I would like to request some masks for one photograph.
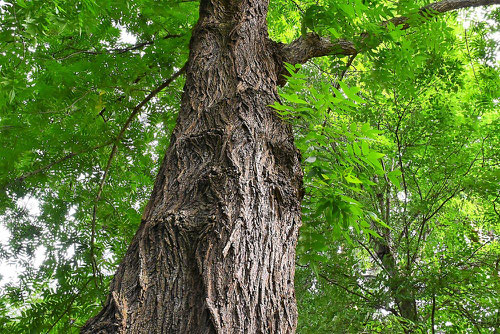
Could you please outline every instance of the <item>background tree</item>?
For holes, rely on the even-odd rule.
[[[2,326],[14,332],[76,331],[103,300],[116,265],[125,256],[100,321],[88,324],[110,329],[116,325],[182,330],[194,325],[200,332],[243,327],[250,331],[292,331],[296,320],[292,279],[301,174],[290,128],[267,107],[278,100],[275,85],[289,83],[276,109],[295,126],[297,145],[303,151],[306,175],[305,223],[299,247],[299,300],[304,311],[325,306],[318,300],[353,300],[366,304],[349,325],[338,325],[352,310],[337,313],[304,313],[301,332],[320,324],[324,331],[399,326],[409,329],[449,321],[449,314],[457,314],[454,325],[493,328],[495,316],[488,312],[478,320],[477,314],[495,303],[493,294],[476,307],[457,298],[470,284],[476,269],[493,280],[467,296],[480,295],[480,289],[497,283],[491,264],[497,251],[496,234],[495,137],[498,72],[491,58],[491,47],[477,32],[467,57],[481,91],[475,91],[463,59],[457,69],[446,53],[455,35],[436,14],[460,8],[498,3],[494,1],[445,1],[421,8],[426,3],[355,2],[274,2],[269,6],[269,32],[274,41],[267,39],[266,2],[219,3],[232,15],[222,15],[214,2],[202,2],[199,22],[197,2],[118,1],[92,2],[16,2],[2,5],[2,76],[0,105],[2,213],[12,235],[2,255],[24,261],[26,269],[18,282],[4,286]],[[480,101],[487,109],[474,130],[433,124],[436,119],[460,125],[457,102],[446,109],[447,99],[431,99],[433,92],[461,91],[471,106]],[[462,239],[449,238],[445,227],[456,221],[463,222],[464,230],[482,238],[489,227],[493,239],[477,250]],[[444,87],[420,96],[417,89],[432,81],[432,69],[445,71],[435,81],[454,74],[468,84]],[[174,306],[179,313],[175,320],[157,316],[156,295],[164,289],[184,298],[163,300],[162,311]],[[410,252],[411,269],[427,265],[429,270],[416,280],[400,255]],[[295,75],[296,65],[327,54],[351,56],[345,61],[331,57],[319,59]],[[160,174],[137,237],[132,241],[156,174]],[[439,156],[438,148],[457,146],[461,160]],[[132,46],[120,42],[120,26],[138,38]],[[422,130],[432,140],[418,149],[410,146]],[[448,252],[442,259],[433,252],[446,243],[463,252]],[[443,266],[447,271],[422,289],[419,285]],[[43,251],[47,259],[35,269],[30,258]],[[160,160],[176,121],[173,139],[161,169]],[[167,287],[176,268],[183,286]],[[307,88],[301,98],[306,70],[316,89]],[[450,166],[431,172],[435,158]],[[40,212],[28,212],[22,203],[38,204]],[[346,82],[328,83],[330,70]],[[186,86],[180,107],[182,74],[186,74]],[[176,244],[171,253],[164,253],[163,242]],[[362,67],[355,77],[346,72],[351,66]],[[418,187],[428,190],[430,195],[416,197]],[[393,235],[405,235],[395,248]],[[439,198],[452,188],[452,199]],[[466,209],[447,211],[450,204]],[[479,72],[476,58],[485,59]],[[185,65],[190,38],[191,57]],[[163,193],[164,181],[172,191]],[[189,303],[200,308],[193,314]],[[380,87],[388,79],[395,84]],[[463,161],[472,162],[464,171]],[[321,321],[328,314],[333,321]],[[374,113],[383,105],[383,114]]]
[[[312,200],[328,205],[311,205],[311,213],[304,216],[306,222],[300,236],[307,239],[299,245],[299,262],[297,282],[300,309],[304,309],[303,323],[298,325],[302,332],[341,332],[347,328],[352,332],[395,332],[412,331],[431,332],[434,325],[437,331],[464,331],[491,332],[499,326],[496,305],[498,298],[498,216],[495,211],[498,191],[498,69],[490,59],[476,56],[491,54],[484,32],[486,25],[478,24],[468,34],[467,41],[462,26],[457,27],[461,35],[451,31],[442,36],[452,46],[443,51],[436,42],[426,43],[427,33],[400,36],[388,41],[380,52],[383,63],[377,59],[355,58],[343,78],[347,82],[363,87],[361,96],[368,102],[353,111],[337,106],[333,125],[350,122],[355,136],[334,137],[336,146],[325,149],[306,140],[302,150],[309,150],[311,156],[306,167],[306,181],[315,189],[305,199],[305,207]],[[367,158],[372,154],[362,133],[368,122],[383,135],[374,146],[385,155],[378,167],[379,171],[367,176]],[[354,231],[361,228],[350,220],[356,214],[355,206],[368,211],[372,226],[380,237],[364,238]],[[406,58],[395,52],[402,42],[415,56],[411,71],[405,66]],[[333,227],[340,222],[352,230],[344,236],[353,241],[331,241],[337,235]],[[332,155],[345,154],[344,167],[332,170]],[[318,86],[304,81],[300,88],[308,99]],[[372,218],[384,220],[391,228],[375,224]],[[361,69],[371,68],[369,75]],[[332,182],[339,179],[344,185]]]

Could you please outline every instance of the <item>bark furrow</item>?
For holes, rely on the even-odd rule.
[[[278,99],[276,88],[278,67],[273,56],[273,44],[268,40],[266,20],[267,0],[228,1],[218,0],[204,1],[200,5],[200,19],[193,32],[181,108],[170,146],[166,153],[140,227],[112,283],[109,297],[103,310],[83,328],[82,333],[294,333],[297,315],[293,285],[295,249],[300,219],[300,202],[302,183],[300,156],[293,143],[293,136],[290,126],[282,121],[269,106]]]

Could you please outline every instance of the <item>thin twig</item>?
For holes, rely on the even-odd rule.
[[[348,70],[351,66],[357,54],[352,54],[354,55],[350,56],[345,66],[345,67],[338,78],[336,83],[332,85],[332,86],[338,90],[339,90],[340,86],[340,81],[342,81]],[[322,126],[322,130],[321,134],[324,134],[324,131],[327,124],[328,119],[328,115],[325,115],[325,118]],[[328,109],[328,113],[330,113],[332,109]]]
[[[373,261],[390,277],[392,277],[391,273],[388,272],[384,265],[373,253],[367,246],[360,241],[358,240],[356,240],[369,254]]]
[[[338,91],[340,88],[340,83],[344,78],[344,77],[348,70],[351,66],[353,62],[357,55],[358,54],[354,54],[350,56],[346,64],[337,81],[334,86]]]
[[[466,45],[466,47],[469,59],[473,72],[474,77],[476,81],[480,93],[482,93],[480,84],[479,83],[474,66],[470,52],[468,40],[467,35],[467,29],[464,29],[464,34]]]
[[[432,334],[435,334],[435,317],[436,305],[435,294],[433,294],[432,299],[432,303],[431,320],[431,328]]]
[[[413,263],[416,261],[419,251],[419,246],[423,236],[424,228],[427,222],[431,219],[440,211],[443,206],[453,198],[455,197],[455,195],[464,190],[465,190],[465,188],[461,188],[459,187],[436,208],[429,216],[425,216],[423,217],[418,236],[416,249],[411,259],[411,263]]]
[[[63,312],[49,328],[46,333],[47,334],[51,333],[50,332],[54,327],[62,318],[65,314],[69,312],[73,304],[76,299],[86,287],[90,282],[93,279],[89,279],[83,286],[71,299],[67,307]]]
[[[335,285],[352,294],[359,297],[366,301],[367,302],[372,303],[374,302],[365,296],[342,285],[336,281],[327,277],[327,276],[321,273],[318,274],[318,275],[329,283]]]
[[[113,139],[106,142],[83,150],[81,150],[76,152],[72,152],[38,169],[28,173],[24,174],[21,176],[6,184],[2,189],[4,189],[9,186],[15,183],[24,181],[27,178],[43,172],[50,169],[50,168],[75,156],[92,151],[96,150],[109,145],[113,143]]]
[[[305,12],[298,4],[295,0],[291,0],[289,1],[293,2],[297,9],[303,14],[305,14]]]
[[[150,40],[133,45],[129,47],[108,49],[102,51],[82,50],[78,50],[63,57],[57,58],[55,59],[59,61],[68,59],[79,54],[99,55],[102,54],[122,54],[127,52],[132,51],[154,44],[157,40]],[[160,39],[163,40],[174,38],[179,38],[184,35],[178,34],[173,34],[171,35],[166,35]]]
[[[98,271],[97,264],[95,257],[95,242],[96,232],[97,210],[98,202],[100,201],[104,186],[113,160],[118,150],[118,145],[133,120],[142,108],[146,104],[161,91],[168,86],[185,71],[187,65],[185,65],[165,81],[148,95],[138,104],[134,108],[114,141],[113,146],[104,171],[94,202],[93,209],[91,227],[91,239],[90,250],[93,274],[95,279]]]

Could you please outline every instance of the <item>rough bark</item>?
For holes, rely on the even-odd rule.
[[[268,40],[266,20],[267,0],[201,0],[200,19],[193,32],[186,72],[186,81],[178,121],[155,183],[153,192],[144,213],[141,224],[115,276],[104,308],[82,328],[82,333],[294,333],[297,315],[293,284],[295,249],[300,219],[300,202],[302,190],[302,174],[299,154],[294,145],[292,130],[268,106],[278,99],[276,88],[279,69],[274,53],[274,44]]]

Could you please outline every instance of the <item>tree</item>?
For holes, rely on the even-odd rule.
[[[183,16],[182,10],[194,14],[197,6],[182,3],[168,4],[147,1],[122,4],[111,1],[99,9],[92,1],[76,2],[74,8],[20,1],[5,7],[2,16],[9,27],[4,34],[5,50],[20,58],[19,62],[1,64],[5,73],[3,109],[41,110],[34,116],[4,112],[1,119],[7,142],[22,123],[31,127],[22,131],[35,141],[42,139],[38,148],[27,141],[5,149],[9,161],[3,160],[4,206],[15,212],[16,202],[35,186],[45,204],[59,209],[43,210],[47,221],[58,220],[67,215],[70,197],[92,209],[80,212],[78,228],[85,230],[87,250],[82,250],[80,259],[91,265],[82,270],[88,274],[74,298],[87,288],[94,290],[94,300],[101,294],[103,246],[111,243],[107,238],[120,236],[114,228],[125,230],[135,225],[118,225],[113,215],[123,217],[124,208],[115,202],[104,204],[107,182],[118,187],[131,203],[142,196],[126,193],[152,177],[150,171],[143,171],[146,180],[111,180],[110,175],[119,163],[130,168],[147,168],[147,163],[137,163],[143,154],[131,155],[126,150],[148,151],[143,144],[155,138],[156,117],[170,117],[157,113],[142,122],[134,120],[145,106],[182,74],[186,77],[176,124],[139,226],[125,254],[123,244],[113,250],[124,257],[110,285],[110,292],[100,313],[85,324],[81,332],[185,332],[200,333],[247,332],[282,333],[295,331],[297,316],[293,282],[296,242],[301,219],[302,175],[300,154],[295,146],[293,128],[269,106],[280,100],[276,89],[303,64],[312,58],[331,55],[356,55],[376,48],[383,42],[387,32],[402,31],[438,14],[461,8],[497,4],[499,1],[445,1],[418,8],[398,8],[410,14],[379,22],[377,17],[393,14],[382,5],[372,12],[360,1],[355,2],[356,12],[345,5],[344,11],[353,19],[364,10],[372,23],[345,28],[346,37],[320,36],[328,31],[328,19],[335,4],[311,5],[303,15],[301,36],[286,45],[269,39],[267,23],[268,2],[264,0],[235,2],[214,0],[200,2],[199,15],[189,38],[187,31],[196,18]],[[117,28],[112,26],[123,22],[142,38],[136,45],[125,47],[116,46]],[[54,188],[59,192],[55,199],[44,185],[50,185],[50,173],[65,171],[64,166],[76,166],[70,173],[69,183],[58,181]],[[72,270],[55,259],[45,267],[64,284],[72,285],[67,273]],[[182,54],[183,46],[176,39],[190,40],[188,60],[163,51],[172,48]],[[43,237],[44,229],[29,224],[24,235]],[[81,178],[97,183],[97,188],[74,184]],[[144,97],[136,96],[144,87],[151,92]],[[119,112],[127,105],[132,110],[127,115]],[[101,66],[93,69],[88,57]],[[75,112],[81,108],[87,111],[84,117]],[[127,218],[138,219],[134,209]],[[63,129],[61,136],[54,129],[59,126]],[[55,225],[58,234],[62,234],[61,225]],[[61,235],[67,246],[73,242]],[[99,163],[87,163],[88,156]],[[126,137],[130,127],[135,135]],[[105,155],[95,152],[106,148]],[[14,168],[6,164],[16,161]]]
[[[403,68],[399,69],[397,56],[384,60],[392,64],[387,72],[381,67],[375,77],[390,76],[390,80],[363,81],[366,102],[362,112],[349,111],[355,122],[374,124],[384,136],[378,140],[377,149],[386,154],[381,160],[381,173],[366,177],[365,159],[370,152],[364,140],[349,138],[345,144],[351,153],[339,144],[338,150],[361,162],[355,163],[354,175],[364,187],[351,190],[344,186],[340,193],[357,199],[354,204],[387,223],[389,227],[378,224],[371,224],[377,236],[365,239],[353,231],[350,236],[354,242],[329,241],[329,226],[317,212],[305,213],[305,225],[300,234],[312,236],[299,247],[298,290],[300,309],[310,307],[316,311],[305,312],[301,332],[339,332],[349,323],[349,332],[371,331],[375,332],[432,331],[491,331],[498,326],[495,302],[500,283],[495,274],[498,262],[498,217],[494,209],[498,194],[497,173],[498,150],[497,109],[494,96],[498,96],[498,74],[491,82],[489,74],[496,69],[484,63],[474,63],[475,71],[462,67],[469,64],[468,53],[457,38],[456,47],[448,48],[444,58],[433,53],[423,65],[408,76]],[[322,163],[313,162],[306,165],[306,184],[311,182],[324,193],[318,179],[334,179],[327,167],[332,159],[321,159],[331,152],[311,151]],[[327,207],[347,218],[354,205],[347,207],[341,198],[316,192],[310,196],[329,203]],[[315,325],[309,324],[317,318],[318,309],[327,315]],[[313,200],[306,196],[305,203],[315,209],[322,206],[308,204]],[[352,70],[349,80],[358,80],[356,72]],[[320,175],[310,173],[317,168],[323,168]],[[410,43],[422,44],[417,36]],[[338,307],[328,303],[333,298]]]

